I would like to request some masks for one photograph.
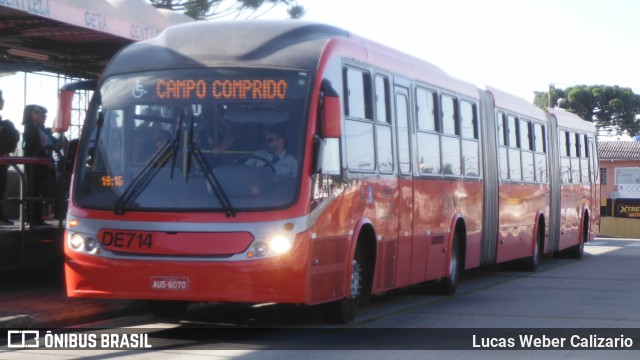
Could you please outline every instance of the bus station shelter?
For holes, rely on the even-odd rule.
[[[40,71],[64,74],[70,77],[89,79],[97,78],[113,55],[123,47],[132,42],[148,39],[155,36],[168,26],[194,20],[187,16],[173,11],[155,8],[143,0],[1,0],[0,5],[0,73],[22,71],[29,72]]]
[[[0,76],[22,73],[56,74],[65,78],[65,82],[83,79],[94,80],[98,78],[109,61],[118,51],[130,43],[156,37],[165,27],[194,20],[189,17],[169,10],[159,10],[142,0],[0,0]],[[56,258],[61,258],[61,226],[36,228],[24,230],[22,219],[14,225],[0,227],[0,271],[49,264]],[[3,201],[4,214],[13,219],[17,219],[20,208],[18,204],[25,201],[20,190],[24,185],[17,172],[10,168],[8,176],[8,182],[5,197],[19,199],[19,203],[13,200]],[[22,157],[4,157],[10,162],[23,161]],[[5,88],[5,95],[10,90]],[[29,91],[25,86],[25,93]]]

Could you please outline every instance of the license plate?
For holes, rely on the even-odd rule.
[[[178,277],[156,276],[151,276],[151,290],[161,290],[182,291],[189,290],[189,277]]]

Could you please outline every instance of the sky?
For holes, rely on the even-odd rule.
[[[534,91],[547,91],[550,82],[561,88],[577,85],[617,85],[631,88],[640,95],[640,73],[637,69],[640,58],[640,2],[635,0],[481,0],[374,0],[366,1],[344,0],[301,0],[307,10],[305,19],[332,24],[431,62],[453,76],[482,87],[490,85],[532,101]]]
[[[457,78],[470,82],[481,88],[488,84],[532,102],[535,91],[546,91],[552,82],[558,89],[578,85],[615,85],[631,88],[640,95],[640,73],[637,68],[640,59],[640,1],[634,0],[371,0],[298,0],[306,9],[304,20],[315,21],[337,26],[359,35],[392,47],[430,62]],[[24,76],[0,77],[0,87],[5,93],[5,109],[1,114],[19,124],[24,103],[40,103],[49,108],[48,127],[55,116],[57,96],[55,80],[27,79],[29,92],[24,91]],[[284,9],[276,9],[267,14],[266,18],[287,18]]]

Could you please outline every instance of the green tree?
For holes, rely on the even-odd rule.
[[[182,12],[197,20],[212,19],[231,16],[250,18],[255,18],[263,15],[277,6],[283,5],[287,7],[287,11],[290,17],[294,19],[300,18],[304,15],[305,11],[304,7],[295,0],[148,0],[152,5],[158,8],[169,9]]]
[[[616,86],[592,85],[592,86],[580,85],[561,90],[553,91],[554,105],[559,98],[565,99],[559,106],[578,115],[586,120],[595,122],[598,129],[604,129],[619,134],[626,130],[632,136],[640,134],[640,95],[634,94],[630,88],[623,88]],[[535,92],[534,104],[542,108],[546,108],[548,92]]]
[[[547,109],[549,100],[548,97],[548,92],[534,92],[535,97],[534,98],[534,104],[543,109]],[[554,106],[558,104],[558,100],[566,98],[565,92],[561,89],[556,89],[555,87],[551,87],[551,93],[552,97],[551,102]]]

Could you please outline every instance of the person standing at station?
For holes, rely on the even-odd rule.
[[[24,110],[23,115],[24,134],[23,139],[23,148],[25,157],[35,157],[52,160],[52,150],[54,150],[54,146],[50,141],[44,127],[47,114],[47,109],[39,105],[27,105]],[[25,165],[28,182],[28,192],[30,197],[53,197],[57,196],[57,187],[55,180],[54,169],[46,165]],[[43,203],[40,201],[29,201],[27,204],[27,220],[31,226],[40,226],[45,224],[43,220]]]

